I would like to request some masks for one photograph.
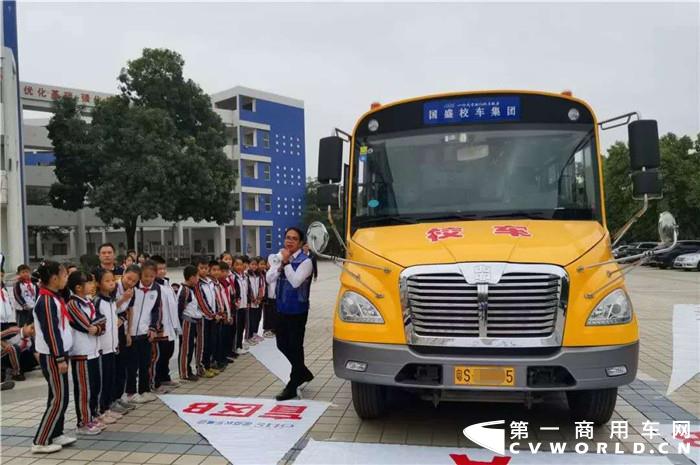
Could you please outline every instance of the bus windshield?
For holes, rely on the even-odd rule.
[[[500,125],[460,126],[420,129],[414,131],[372,136],[356,140],[354,158],[352,221],[353,227],[372,226],[435,220],[463,219],[514,218],[587,220],[601,221],[598,169],[594,132],[590,125],[528,124],[504,124]]]

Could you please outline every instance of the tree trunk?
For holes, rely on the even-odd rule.
[[[127,250],[136,250],[135,243],[134,241],[137,227],[137,218],[133,218],[125,219],[124,222],[124,227],[126,232],[127,238]]]

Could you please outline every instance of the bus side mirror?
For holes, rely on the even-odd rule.
[[[660,167],[660,155],[658,131],[658,126],[656,120],[638,120],[630,123],[628,127],[628,132],[630,156],[631,170],[635,171],[654,169]]]
[[[660,165],[660,154],[657,122],[653,120],[638,120],[630,123],[628,129],[630,156],[630,164],[632,172],[633,198],[638,199],[647,198],[662,198],[662,186],[658,169]]]
[[[662,184],[658,170],[651,170],[649,171],[640,171],[632,173],[633,195],[633,199],[643,199],[645,195],[649,198],[662,198]]]
[[[340,184],[324,184],[318,186],[317,193],[317,206],[323,210],[327,209],[328,206],[335,210],[340,208]]]
[[[334,183],[340,182],[342,174],[343,139],[337,136],[331,136],[320,139],[319,150],[318,173],[318,180],[321,184]]]

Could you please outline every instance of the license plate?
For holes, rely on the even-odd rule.
[[[512,367],[490,366],[456,366],[454,369],[454,384],[459,385],[488,386],[515,386],[515,369]]]

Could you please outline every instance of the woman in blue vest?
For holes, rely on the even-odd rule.
[[[285,232],[284,248],[279,253],[281,263],[279,267],[272,267],[267,273],[268,282],[277,280],[276,290],[277,318],[276,339],[277,347],[289,361],[291,365],[290,381],[281,393],[276,396],[276,400],[283,401],[297,397],[297,389],[312,380],[314,376],[304,363],[304,351],[303,347],[306,323],[308,318],[310,285],[313,271],[312,261],[302,252],[303,233],[299,228],[289,227]]]

